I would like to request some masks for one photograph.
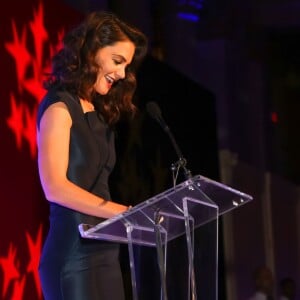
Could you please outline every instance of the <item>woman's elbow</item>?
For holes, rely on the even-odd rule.
[[[64,182],[57,180],[46,179],[42,179],[41,181],[43,190],[45,195],[45,197],[49,202],[60,203],[62,202],[62,194]]]

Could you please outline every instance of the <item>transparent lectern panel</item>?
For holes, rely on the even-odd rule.
[[[246,203],[254,199],[253,197],[247,194],[232,188],[226,185],[203,176],[199,175],[193,178],[194,184],[199,189],[210,199],[218,206],[219,210],[219,216]]]
[[[124,213],[109,219],[94,226],[87,224],[80,224],[79,229],[82,237],[128,243],[134,300],[138,300],[138,295],[147,291],[147,287],[153,291],[153,286],[147,286],[135,280],[142,281],[142,277],[135,274],[145,274],[144,269],[140,272],[143,263],[147,263],[148,259],[142,259],[136,266],[135,261],[134,248],[150,249],[146,246],[155,247],[159,250],[165,250],[164,255],[166,264],[162,266],[162,260],[158,259],[159,264],[164,270],[180,276],[175,280],[177,276],[172,276],[172,281],[167,283],[170,299],[185,299],[196,299],[196,294],[202,299],[218,299],[218,216],[238,207],[252,200],[251,196],[205,177],[198,175],[177,185],[172,188],[141,203]],[[161,282],[159,289],[162,293],[164,286]],[[181,260],[177,260],[179,248]],[[157,278],[152,273],[149,278]],[[176,264],[168,263],[176,260]],[[146,280],[147,285],[152,280]],[[157,236],[161,237],[161,242]],[[172,255],[177,255],[173,259]]]
[[[88,238],[109,240],[128,243],[128,230],[130,230],[130,238],[132,243],[150,246],[156,246],[155,226],[156,220],[160,219],[159,227],[164,240],[168,241],[186,233],[185,217],[189,219],[193,228],[194,229],[208,222],[216,219],[219,215],[224,213],[244,204],[253,198],[248,195],[205,177],[198,175],[141,203],[124,213],[111,218],[92,227],[87,224],[80,224],[79,229],[82,236]],[[188,210],[188,217],[184,214]]]

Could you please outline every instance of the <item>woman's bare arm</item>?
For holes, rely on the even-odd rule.
[[[115,215],[126,211],[128,207],[99,197],[81,188],[67,179],[67,171],[69,155],[70,130],[72,123],[71,118],[66,106],[63,102],[58,102],[48,107],[42,117],[40,123],[40,128],[37,134],[38,152],[38,165],[41,182],[45,195],[48,200],[69,208],[89,215],[93,215],[98,217],[109,218]]]

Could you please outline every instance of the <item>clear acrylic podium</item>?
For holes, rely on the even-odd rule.
[[[252,196],[241,192],[230,187],[200,175],[197,175],[135,206],[127,211],[94,226],[87,224],[79,224],[80,235],[85,238],[127,243],[130,263],[132,290],[133,299],[138,300],[137,282],[134,253],[134,244],[157,248],[157,260],[160,272],[161,292],[161,300],[168,300],[168,293],[166,285],[168,243],[177,238],[184,235],[186,240],[187,274],[187,287],[185,299],[197,300],[196,274],[202,265],[194,266],[195,243],[194,233],[196,229],[212,221],[216,223],[211,237],[213,241],[208,252],[212,255],[209,272],[205,269],[205,282],[201,282],[201,286],[209,286],[209,289],[214,291],[210,299],[217,300],[218,294],[218,217],[252,200]]]

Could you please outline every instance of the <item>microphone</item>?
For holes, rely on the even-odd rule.
[[[164,120],[162,116],[161,110],[157,104],[158,103],[153,102],[149,102],[146,104],[146,108],[151,117],[157,121],[166,132],[169,132],[170,130],[168,126]]]
[[[147,111],[152,118],[158,122],[163,129],[168,135],[174,148],[179,159],[177,163],[174,165],[176,165],[183,168],[186,179],[190,179],[192,177],[191,173],[186,167],[187,162],[185,158],[184,158],[180,149],[169,127],[162,116],[162,114],[160,108],[156,102],[151,101],[146,104],[146,107]]]

